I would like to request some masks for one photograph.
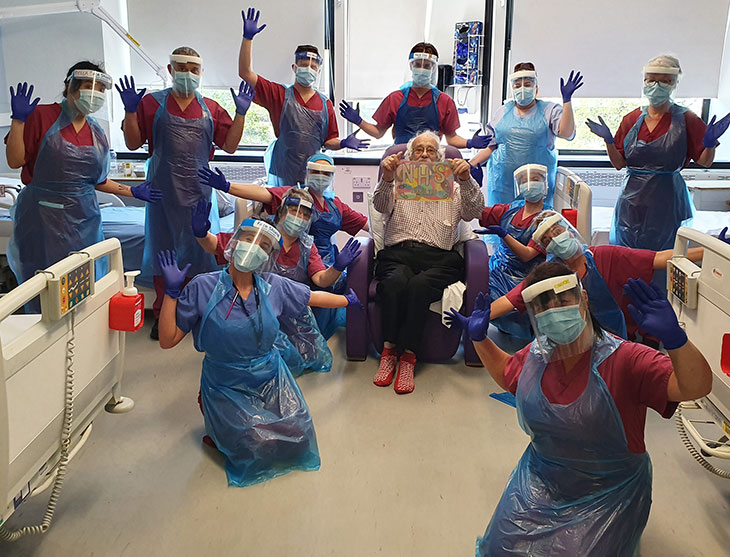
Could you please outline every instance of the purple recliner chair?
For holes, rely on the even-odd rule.
[[[381,311],[375,300],[377,283],[374,279],[375,257],[374,242],[372,238],[357,237],[362,247],[362,252],[359,258],[349,266],[347,277],[348,288],[352,288],[356,292],[364,307],[364,311],[348,308],[346,322],[346,354],[348,360],[365,360],[371,343],[378,352],[382,352],[383,342],[381,327]],[[464,315],[471,315],[477,293],[489,291],[488,253],[486,244],[479,239],[464,241],[465,277],[466,290],[461,311]],[[462,331],[446,327],[442,323],[440,314],[429,312],[426,320],[422,348],[417,355],[418,361],[429,362],[443,362],[452,359],[462,338]],[[468,336],[463,334],[465,363],[471,366],[481,366],[481,363]],[[391,146],[385,151],[383,158],[406,149],[405,144]],[[457,149],[447,146],[446,158],[463,158]]]

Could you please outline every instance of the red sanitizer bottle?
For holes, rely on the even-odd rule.
[[[134,285],[134,278],[140,274],[140,270],[125,272],[125,285],[124,289],[116,294],[110,299],[109,306],[109,327],[114,330],[130,332],[135,332],[143,326],[144,320],[144,295],[139,293],[137,289]]]

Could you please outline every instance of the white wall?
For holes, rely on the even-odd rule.
[[[717,115],[718,119],[730,112],[730,18],[728,22],[725,41],[726,48],[720,70],[719,86],[718,91],[718,98],[712,101],[710,108],[710,116]],[[720,145],[716,151],[715,161],[730,161],[730,132],[726,132],[725,136],[720,138]]]

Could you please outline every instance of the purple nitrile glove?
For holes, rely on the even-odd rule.
[[[358,308],[362,310],[364,309],[357,295],[351,287],[348,292],[345,296],[348,302],[348,307],[353,306]]]
[[[454,308],[450,308],[445,314],[444,319],[447,325],[451,328],[457,328],[463,330],[468,330],[469,318],[465,316],[460,313]]]
[[[482,184],[483,178],[483,171],[480,165],[475,166],[470,163],[470,173],[479,186],[483,185]]]
[[[487,235],[492,234],[499,236],[500,238],[504,238],[508,233],[506,229],[499,225],[492,225],[485,228],[477,229],[474,230],[474,233]]]
[[[708,124],[702,142],[704,147],[709,149],[716,147],[717,140],[727,129],[730,124],[730,113],[717,122],[714,115]]]
[[[192,223],[191,221],[194,236],[198,238],[205,238],[211,226],[209,217],[212,206],[212,202],[201,198],[193,208],[192,213]]]
[[[165,294],[175,299],[179,297],[188,272],[192,264],[187,264],[182,270],[178,268],[175,251],[163,250],[157,253],[157,261],[160,268],[163,279],[165,283]]]
[[[628,306],[629,311],[640,329],[661,340],[666,350],[672,350],[682,347],[688,340],[685,331],[680,327],[675,313],[669,301],[662,290],[654,283],[648,284],[642,279],[629,279],[623,290],[629,297],[633,303]]]
[[[12,86],[10,87],[11,105],[11,119],[25,122],[28,117],[35,109],[40,100],[40,96],[31,102],[31,99],[34,87],[33,85],[28,86],[28,82],[18,83],[17,91],[14,91]]]
[[[255,90],[250,84],[245,81],[242,81],[239,86],[239,91],[237,95],[233,88],[230,89],[236,108],[236,114],[245,115],[250,106],[255,94]]]
[[[356,135],[360,130],[357,130],[340,141],[340,148],[349,148],[358,151],[369,147],[370,140],[366,139],[362,140],[357,138]]]
[[[488,133],[483,135],[479,135],[479,130],[477,130],[471,139],[467,140],[466,144],[466,148],[482,149],[487,147],[492,139],[492,135]]]
[[[726,234],[728,230],[728,227],[724,227],[718,235],[717,238],[722,241],[728,244],[730,244],[730,237],[727,237]]]
[[[161,190],[152,188],[152,183],[146,180],[143,184],[131,187],[130,189],[133,196],[137,199],[150,203],[155,203],[163,198],[163,194]]]
[[[355,108],[344,100],[342,100],[339,106],[339,110],[342,117],[352,123],[358,126],[362,123],[362,118],[359,113],[360,109],[358,104],[356,108]]]
[[[119,79],[119,84],[114,86],[119,93],[125,109],[125,112],[130,113],[136,113],[139,105],[146,91],[146,87],[137,93],[133,76],[125,77]]]
[[[212,188],[228,193],[230,188],[230,182],[227,181],[221,170],[217,167],[215,168],[215,172],[211,171],[208,167],[201,167],[198,171],[200,182]]]
[[[254,36],[263,30],[267,26],[264,23],[260,28],[258,25],[258,21],[260,12],[254,8],[248,8],[247,12],[245,15],[243,9],[241,13],[243,21],[243,36],[245,39],[252,40]]]
[[[608,127],[605,123],[601,116],[599,114],[598,118],[600,123],[595,122],[589,119],[587,119],[585,123],[589,128],[591,132],[600,137],[608,144],[614,144],[614,139],[613,135]]]
[[[360,243],[354,238],[350,238],[340,253],[336,245],[334,246],[334,253],[335,253],[333,266],[337,271],[342,272],[360,255],[361,249]]]
[[[475,299],[475,306],[472,314],[468,318],[459,313],[453,308],[446,313],[446,320],[450,326],[456,326],[464,330],[466,330],[471,340],[477,342],[483,341],[487,336],[487,331],[489,327],[491,310],[491,301],[488,295],[480,292]]]
[[[560,80],[560,88],[564,104],[570,102],[575,91],[583,85],[582,76],[579,71],[572,70],[566,83],[562,77]]]

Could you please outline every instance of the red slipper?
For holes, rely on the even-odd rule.
[[[373,379],[373,383],[378,386],[388,386],[392,383],[398,358],[396,350],[392,348],[384,348],[381,354],[378,370]]]
[[[401,357],[398,369],[398,373],[395,380],[394,389],[397,394],[407,394],[412,392],[415,388],[414,375],[414,371],[416,360],[415,354],[410,353],[404,353]]]

